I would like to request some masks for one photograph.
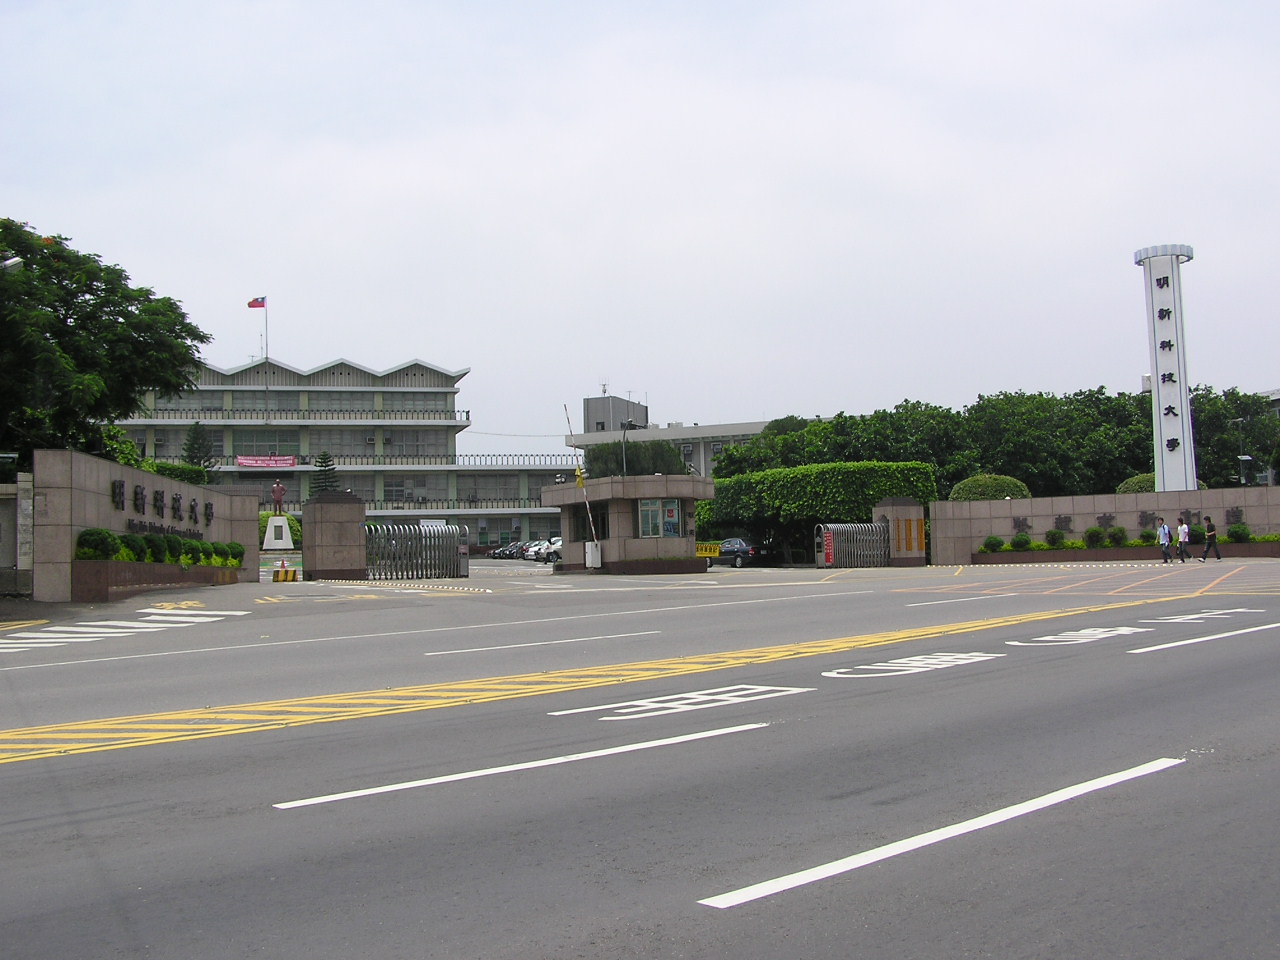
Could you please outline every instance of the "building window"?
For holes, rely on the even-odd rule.
[[[299,433],[298,429],[254,428],[236,428],[233,432],[233,448],[235,455],[246,456],[295,455],[299,453]]]
[[[682,519],[680,511],[680,501],[676,499],[640,499],[637,503],[638,515],[638,534],[640,538],[678,537],[682,535]]]
[[[369,436],[373,435],[375,431],[371,428],[350,428],[342,429],[310,427],[309,432],[309,447],[312,457],[321,452],[327,452],[335,456],[360,456],[373,454],[375,447],[367,442]]]
[[[344,411],[368,413],[374,413],[374,393],[358,391],[326,391],[314,390],[308,392],[308,410],[320,412],[340,412]]]
[[[298,391],[288,391],[248,390],[248,391],[232,391],[232,409],[236,411],[260,412],[267,411],[297,411],[300,407],[300,395]]]
[[[443,411],[449,409],[448,402],[448,395],[439,393],[396,393],[388,392],[383,394],[383,402],[382,409],[386,411]]]
[[[384,447],[384,452],[390,455],[401,456],[439,456],[447,453],[447,431],[440,429],[425,428],[421,429],[387,429]]]

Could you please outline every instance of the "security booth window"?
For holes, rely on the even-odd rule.
[[[638,512],[638,534],[639,538],[678,537],[682,536],[682,519],[680,509],[680,501],[676,499],[653,499],[641,499],[637,502]]]

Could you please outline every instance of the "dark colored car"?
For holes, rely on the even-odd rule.
[[[762,556],[761,550],[755,545],[740,538],[729,538],[722,541],[720,548],[720,556],[715,558],[708,558],[708,568],[716,563],[727,564],[740,568],[749,563],[757,562]]]

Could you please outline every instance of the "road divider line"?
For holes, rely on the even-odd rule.
[[[1072,786],[965,821],[892,843],[845,858],[698,901],[702,905],[724,909],[767,897],[841,874],[937,843],[999,824],[1075,798],[1184,763],[1184,759],[1163,758],[1122,771]]]
[[[570,638],[557,640],[511,644],[492,646],[428,652],[424,656],[435,656],[485,652],[532,647],[598,640],[630,638],[634,637],[655,635],[662,632],[656,630],[642,632]]]
[[[42,732],[71,733],[112,727],[122,731],[118,741],[103,743],[95,737],[83,743],[65,742],[57,750],[34,744],[30,749],[0,750],[0,763],[270,730],[301,725],[388,716],[488,702],[603,687],[632,682],[656,681],[725,669],[848,652],[859,649],[1022,625],[1045,620],[1143,606],[1187,597],[1141,599],[1087,607],[1042,611],[978,620],[708,654],[405,687],[330,694],[311,697],[60,724],[0,731],[0,742],[13,745]],[[132,723],[185,723],[190,727],[186,733],[130,733]],[[404,633],[433,632],[429,629]]]
[[[628,744],[596,750],[422,779],[273,804],[274,809],[285,810],[346,800],[515,772],[525,771],[589,759],[593,759],[690,742],[768,727],[769,723],[754,723],[649,741]]]

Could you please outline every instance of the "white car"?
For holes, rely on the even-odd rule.
[[[523,555],[523,559],[530,560],[534,560],[538,559],[538,550],[545,548],[549,541],[544,540],[536,540],[528,543],[524,549]]]
[[[558,562],[561,558],[561,553],[563,541],[561,537],[553,537],[540,548],[535,557],[538,560],[545,563],[551,563]]]

